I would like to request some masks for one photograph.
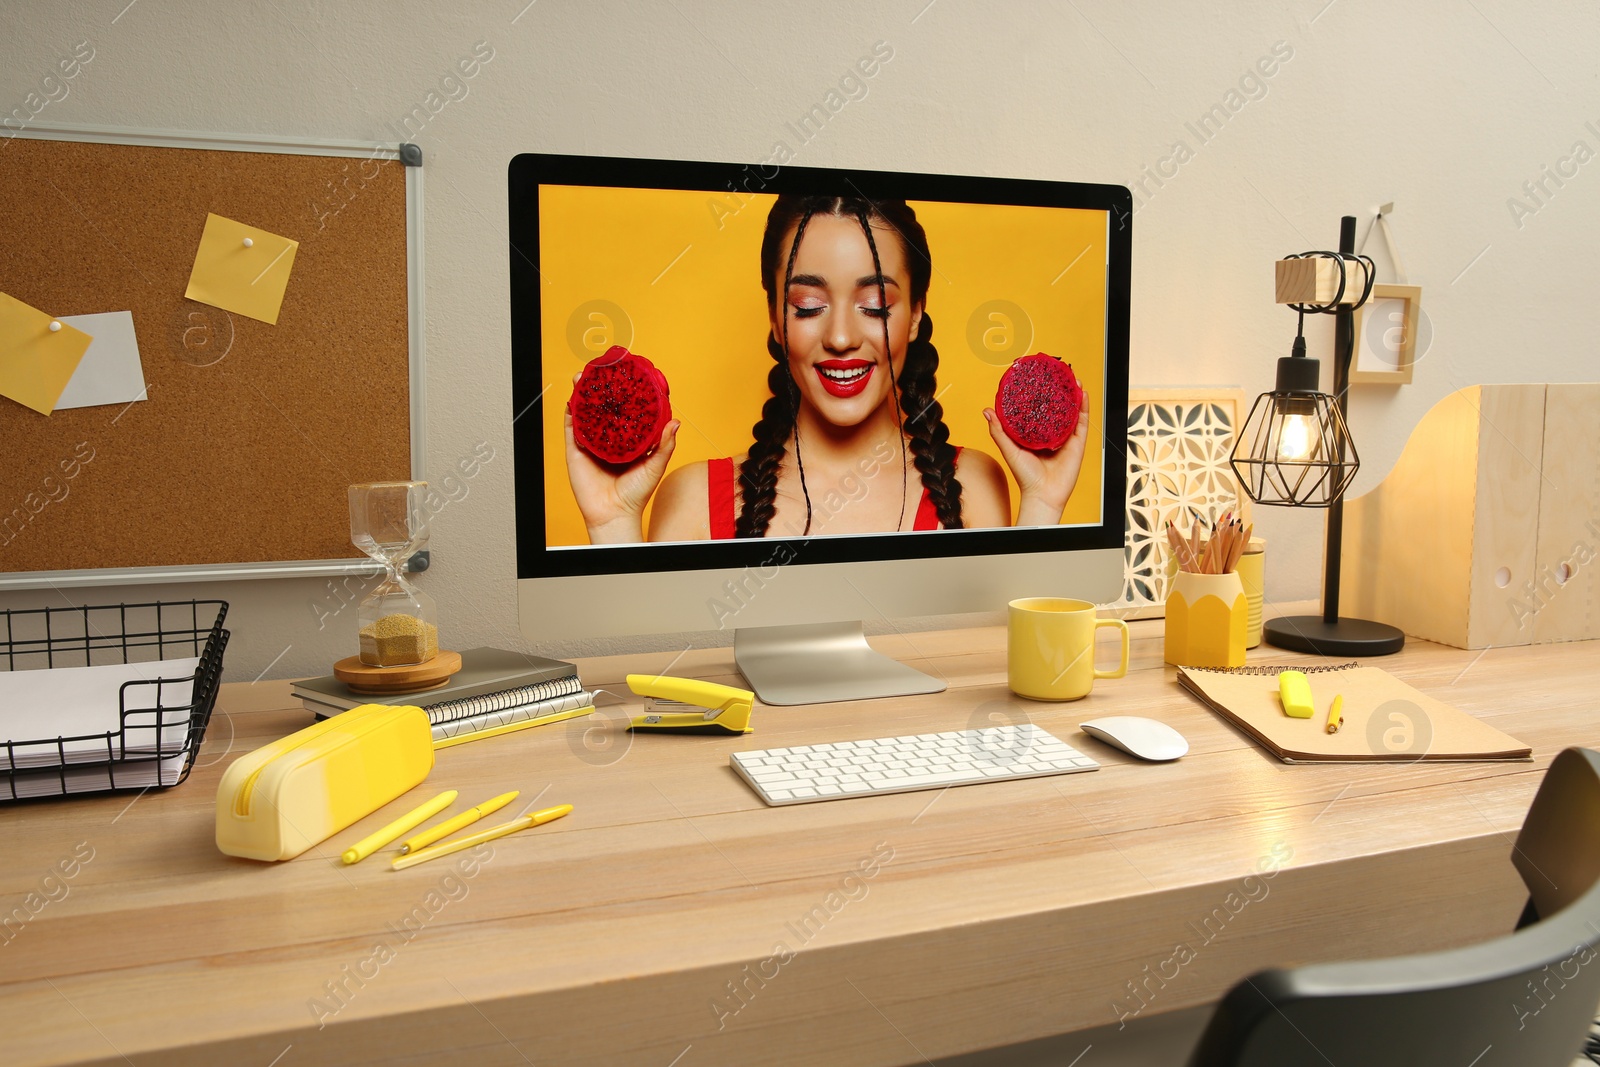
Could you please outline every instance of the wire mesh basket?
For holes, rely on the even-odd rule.
[[[216,703],[229,631],[222,627],[229,605],[219,600],[192,600],[0,611],[0,801],[104,791],[120,792],[172,787],[187,778]]]

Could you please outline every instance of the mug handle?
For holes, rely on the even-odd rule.
[[[1121,678],[1125,676],[1129,665],[1129,632],[1125,622],[1119,619],[1097,619],[1094,624],[1097,631],[1100,627],[1113,626],[1120,630],[1121,638],[1121,653],[1119,666],[1113,670],[1103,670],[1095,668],[1092,675],[1097,679],[1106,678]]]

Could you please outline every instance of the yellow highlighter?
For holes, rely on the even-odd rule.
[[[508,804],[519,795],[519,791],[512,791],[491,799],[449,820],[419,834],[406,841],[400,850],[402,854],[410,853],[429,845],[460,830]]]
[[[454,790],[447,790],[360,841],[342,854],[343,863],[347,865],[353,864],[369,856],[378,849],[389,844],[446,808],[457,799],[458,793]]]
[[[1278,674],[1280,700],[1285,714],[1297,718],[1310,718],[1313,713],[1313,701],[1310,684],[1305,674],[1295,670],[1286,670]]]

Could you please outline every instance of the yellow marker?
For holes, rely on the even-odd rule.
[[[400,850],[402,854],[410,853],[429,845],[460,830],[508,804],[519,795],[519,791],[512,791],[491,799],[439,825],[413,837],[405,842]]]
[[[457,840],[395,859],[393,869],[398,871],[424,862],[460,851],[470,847],[563,817],[573,810],[573,805],[567,804],[542,810],[481,831]]]
[[[1287,670],[1279,673],[1278,677],[1280,698],[1285,714],[1298,718],[1310,718],[1313,713],[1313,699],[1309,682],[1304,673],[1293,670]]]
[[[447,807],[457,799],[458,793],[454,790],[448,790],[363,839],[341,854],[345,865],[353,864],[369,856],[377,850],[389,844]]]
[[[591,704],[579,708],[528,719],[519,720],[487,729],[459,734],[434,741],[433,746],[435,750],[451,747],[475,741],[582,716],[589,716],[595,710]]]
[[[1326,731],[1329,735],[1338,732],[1342,724],[1342,693],[1335,697],[1329,710]]]

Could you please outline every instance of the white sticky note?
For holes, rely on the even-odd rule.
[[[145,398],[146,385],[131,311],[59,317],[61,321],[90,335],[93,339],[57,402],[56,409],[132,403]]]

